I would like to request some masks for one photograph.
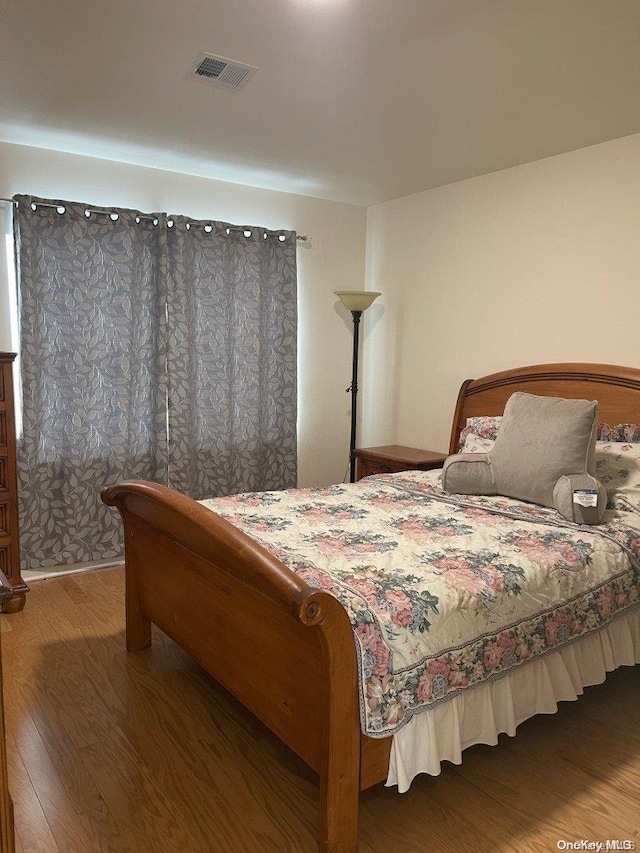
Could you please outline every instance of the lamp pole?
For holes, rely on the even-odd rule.
[[[334,291],[343,304],[352,314],[353,328],[352,382],[346,393],[351,393],[351,425],[349,455],[350,483],[355,482],[356,466],[355,454],[357,433],[357,403],[358,381],[359,331],[362,314],[380,294],[379,292],[367,291]]]
[[[361,317],[363,312],[360,310],[352,310],[353,328],[353,345],[352,368],[352,379],[350,388],[348,390],[351,394],[351,424],[349,457],[350,461],[350,483],[355,482],[355,478],[356,460],[355,456],[357,423],[357,403],[358,381],[359,330]]]

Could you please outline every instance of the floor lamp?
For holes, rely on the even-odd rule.
[[[374,301],[381,294],[377,292],[359,290],[361,291],[335,291],[335,295],[339,297],[344,306],[351,312],[353,320],[353,345],[352,368],[352,379],[351,384],[347,391],[351,393],[351,427],[349,460],[350,458],[350,482],[355,482],[355,468],[356,464],[355,453],[356,444],[358,373],[359,333],[360,322],[362,314]]]

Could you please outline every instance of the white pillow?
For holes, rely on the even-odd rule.
[[[491,451],[495,443],[495,439],[484,438],[474,433],[470,433],[466,437],[460,450],[463,453],[487,453]]]
[[[607,491],[609,508],[640,513],[640,443],[631,444],[619,442],[596,442],[596,475]]]

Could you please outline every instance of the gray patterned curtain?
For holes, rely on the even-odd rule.
[[[16,230],[21,296],[21,344],[24,435],[18,449],[23,569],[113,558],[122,554],[120,517],[100,502],[99,493],[105,485],[130,476],[165,482],[195,497],[292,486],[296,481],[296,272],[295,234],[253,228],[239,230],[225,223],[207,223],[128,210],[92,211],[80,204],[17,196]]]
[[[57,208],[48,200],[17,196],[16,232],[21,289],[21,350],[23,406],[23,436],[18,443],[18,468],[21,520],[22,565],[24,569],[118,557],[122,552],[120,519],[98,500],[101,488],[126,476],[163,480],[166,469],[164,282],[160,267],[166,230],[162,218],[153,219],[135,211],[118,210],[115,222],[107,212],[88,212],[84,205],[64,202]]]
[[[170,382],[169,445],[169,477],[171,486],[196,498],[256,490],[285,488],[297,484],[296,422],[297,408],[296,360],[297,356],[296,238],[293,232],[269,232],[256,228],[241,229],[222,222],[202,222],[174,215],[168,228],[169,304],[168,370]]]

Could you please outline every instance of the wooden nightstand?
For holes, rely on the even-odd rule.
[[[376,447],[355,449],[356,463],[356,481],[370,474],[399,472],[412,469],[429,470],[442,467],[448,454],[397,445],[388,445]]]

